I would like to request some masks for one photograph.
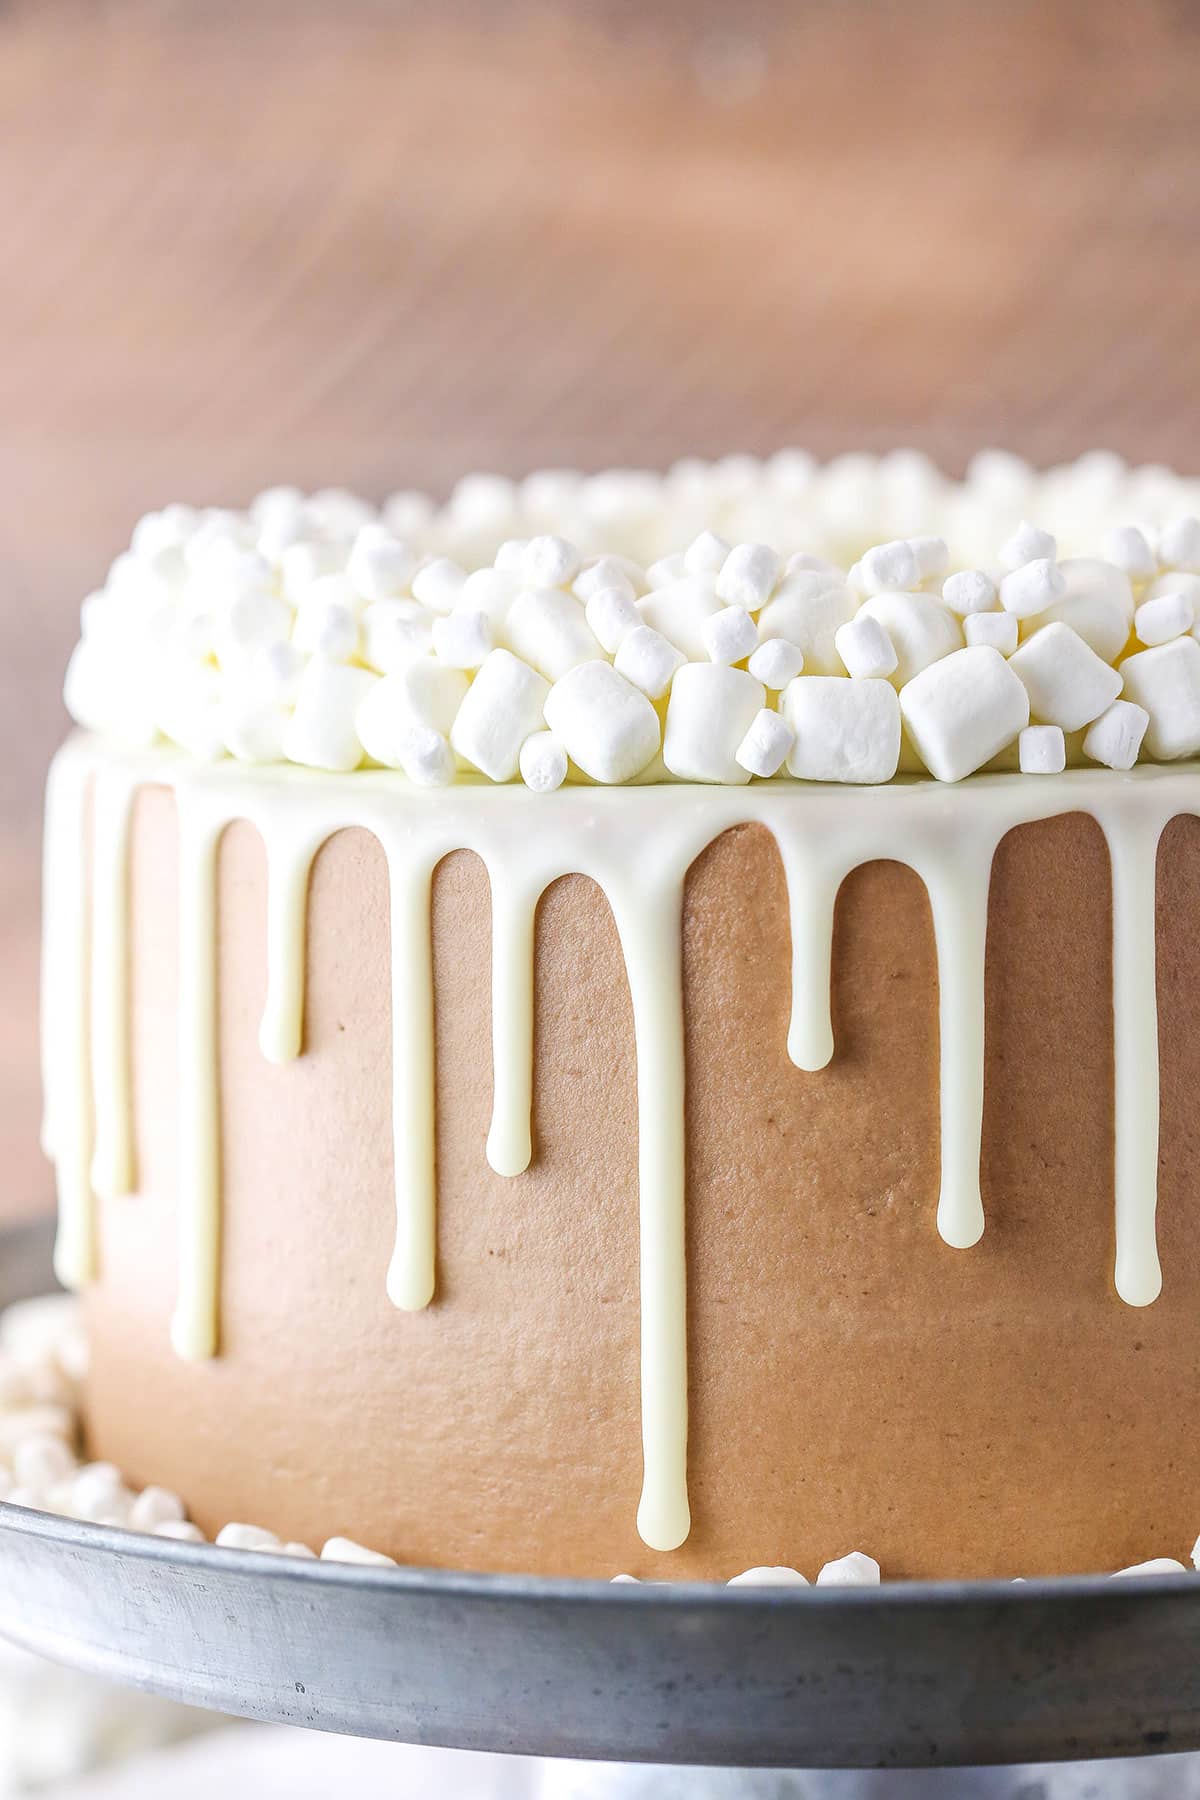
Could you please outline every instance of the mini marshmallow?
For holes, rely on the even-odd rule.
[[[638,584],[633,565],[625,558],[614,555],[605,555],[588,564],[575,579],[572,589],[577,598],[586,603],[598,592],[606,588],[617,588],[628,593],[631,600],[636,595]]]
[[[603,649],[588,624],[584,607],[577,599],[557,588],[524,588],[514,600],[505,624],[505,635],[512,652],[552,682],[564,675],[573,667],[597,658]]]
[[[429,497],[423,493],[411,490],[400,490],[387,497],[381,510],[384,522],[397,537],[404,539],[416,536],[427,528],[433,512],[433,505]]]
[[[409,600],[388,600],[374,603],[366,607],[361,617],[362,659],[372,668],[383,674],[394,672],[414,657],[428,654],[432,647],[433,615],[417,602]]]
[[[659,718],[647,697],[615,668],[599,659],[574,667],[554,684],[545,702],[545,721],[576,765],[596,781],[614,785],[630,780],[645,768],[660,748]]]
[[[824,576],[817,572],[801,571],[785,578],[759,616],[758,626],[761,643],[781,638],[794,645],[802,655],[804,672],[810,675],[841,676],[844,667],[836,648],[836,633],[839,627],[856,616],[859,603],[850,587],[843,584],[830,587],[824,585]]]
[[[214,1541],[216,1547],[247,1551],[271,1551],[280,1548],[280,1539],[275,1533],[255,1525],[231,1521],[220,1530]]]
[[[1101,546],[1103,558],[1116,566],[1134,580],[1146,580],[1154,576],[1158,569],[1157,559],[1144,533],[1137,526],[1113,527],[1104,533]]]
[[[750,778],[749,771],[737,763],[736,753],[766,699],[763,685],[745,671],[721,664],[690,663],[678,670],[672,683],[663,744],[663,758],[669,770],[682,780],[744,785]]]
[[[551,731],[540,731],[527,738],[521,748],[519,759],[519,771],[524,784],[534,792],[545,793],[557,790],[565,781],[568,771],[567,753],[558,738]]]
[[[525,545],[520,561],[520,574],[523,585],[532,588],[552,588],[569,586],[579,574],[582,560],[575,546],[562,537],[547,534],[530,538]]]
[[[429,732],[444,738],[449,734],[469,690],[466,674],[431,657],[419,657],[374,683],[361,703],[355,717],[355,731],[367,755],[385,767],[406,767],[406,756],[411,755],[411,735],[414,730]]]
[[[1066,749],[1064,732],[1058,725],[1030,725],[1021,730],[1018,740],[1019,766],[1022,773],[1035,774],[1058,774],[1066,767]]]
[[[984,570],[977,569],[964,569],[949,576],[943,584],[941,594],[942,603],[956,614],[964,617],[987,612],[996,604],[997,591],[994,583]]]
[[[750,657],[747,665],[749,672],[769,689],[780,691],[804,669],[804,657],[798,646],[783,638],[775,637],[762,642]]]
[[[1013,614],[1001,612],[977,612],[968,614],[963,621],[964,636],[969,647],[982,645],[994,648],[1007,657],[1017,649],[1019,632],[1018,621]]]
[[[1077,731],[1097,718],[1122,693],[1122,677],[1091,650],[1082,638],[1069,626],[1060,621],[1047,624],[1028,638],[1010,658],[1007,665],[1025,685],[1032,716],[1041,723],[1058,725],[1065,731]]]
[[[795,734],[783,718],[774,710],[764,707],[755,717],[735,753],[736,762],[753,776],[769,778],[777,774],[794,746]]]
[[[1014,572],[1022,566],[1035,561],[1055,561],[1057,557],[1057,542],[1053,535],[1023,520],[1011,537],[1004,542],[999,551],[999,562],[1007,572]]]
[[[857,578],[862,592],[869,596],[895,590],[911,590],[918,586],[921,579],[920,565],[912,544],[906,540],[896,540],[868,548],[857,566]]]
[[[791,682],[782,697],[783,713],[796,738],[787,761],[791,775],[807,780],[872,784],[889,781],[897,771],[901,739],[900,714],[894,687],[887,680],[802,675]]]
[[[496,570],[514,574],[519,577],[522,560],[528,540],[513,538],[504,541],[499,545],[494,558],[494,566]]]
[[[965,648],[927,667],[900,690],[900,708],[911,742],[930,774],[943,781],[958,781],[976,770],[1011,743],[1029,722],[1029,700],[1022,682],[1001,654],[988,646]]]
[[[12,1476],[17,1485],[39,1492],[45,1492],[58,1483],[67,1481],[76,1471],[76,1459],[61,1437],[49,1434],[34,1434],[22,1440],[16,1447],[12,1459]]]
[[[504,624],[511,606],[522,586],[519,576],[513,572],[494,568],[486,568],[472,571],[462,586],[454,612],[482,612],[488,619],[494,642],[502,640]]]
[[[165,1520],[150,1528],[153,1535],[166,1539],[191,1543],[202,1543],[206,1542],[203,1532],[196,1525],[184,1520]]]
[[[734,664],[748,657],[758,643],[758,630],[748,611],[742,605],[730,605],[706,619],[700,630],[710,659],[717,663]]]
[[[1176,593],[1184,595],[1190,600],[1196,613],[1200,617],[1200,574],[1181,571],[1174,571],[1161,575],[1147,586],[1143,600],[1152,600]]]
[[[827,586],[846,586],[846,573],[844,569],[825,558],[809,552],[796,552],[787,559],[785,566],[785,576],[803,572],[821,576]]]
[[[835,645],[848,674],[853,678],[863,679],[890,676],[896,668],[898,661],[896,649],[883,625],[873,616],[860,615],[840,627],[835,634]]]
[[[1031,629],[1058,621],[1070,625],[1105,662],[1115,662],[1124,650],[1129,637],[1134,615],[1134,600],[1129,578],[1112,564],[1099,559],[1080,557],[1065,560],[1057,566],[1066,586],[1065,594],[1043,612]]]
[[[1149,647],[1165,643],[1190,631],[1195,623],[1195,607],[1189,593],[1174,590],[1144,601],[1137,607],[1134,617],[1134,628],[1140,642]]]
[[[255,650],[288,640],[292,629],[293,611],[286,602],[264,590],[260,589],[238,594],[217,610],[212,643],[218,660],[223,665],[251,655]]]
[[[999,592],[1002,608],[1020,618],[1037,615],[1063,598],[1066,591],[1065,579],[1055,562],[1046,558],[1039,558],[1024,563],[1005,576],[1000,583]]]
[[[694,539],[684,554],[684,568],[686,573],[694,574],[699,573],[718,574],[731,554],[732,547],[726,540],[710,530],[705,530]]]
[[[412,596],[432,612],[443,615],[453,611],[466,580],[466,572],[454,561],[446,557],[435,557],[420,566],[410,581]]]
[[[1119,699],[1092,724],[1083,738],[1082,747],[1084,753],[1090,760],[1116,770],[1127,771],[1136,763],[1149,722],[1149,715],[1143,707],[1124,699]]]
[[[81,1519],[91,1519],[117,1508],[123,1496],[127,1494],[120,1471],[111,1463],[97,1462],[81,1467],[71,1480],[71,1504],[74,1515]]]
[[[758,611],[769,599],[779,577],[780,567],[778,555],[769,545],[758,543],[742,543],[730,550],[716,579],[716,592],[719,599],[752,612]]]
[[[749,1569],[730,1579],[727,1585],[734,1586],[777,1587],[800,1586],[809,1586],[807,1579],[796,1570],[783,1566],[760,1566]]]
[[[683,579],[687,575],[684,554],[680,552],[665,556],[650,564],[645,571],[646,581],[652,591],[671,586]]]
[[[880,1567],[877,1561],[865,1553],[856,1551],[824,1564],[817,1576],[817,1585],[861,1587],[878,1585],[880,1581]]]
[[[434,618],[432,630],[434,652],[439,660],[450,667],[466,670],[477,669],[493,647],[491,624],[485,612],[457,610],[450,615]]]
[[[456,768],[455,757],[447,740],[442,734],[425,727],[413,726],[403,735],[400,747],[401,765],[407,778],[416,785],[426,787],[440,787],[448,785],[453,781]]]
[[[1124,697],[1143,708],[1150,715],[1144,744],[1152,759],[1170,761],[1200,751],[1200,644],[1191,636],[1136,653],[1120,663],[1119,672],[1124,679]]]
[[[543,708],[551,686],[541,675],[507,650],[493,649],[477,673],[453,723],[449,739],[455,752],[494,782],[511,781],[517,772],[520,748],[527,737],[544,726]]]
[[[284,550],[280,558],[280,576],[283,594],[296,605],[300,602],[313,582],[327,575],[339,573],[344,553],[342,545],[334,542],[307,539],[291,545]]]
[[[1200,572],[1200,519],[1189,516],[1177,519],[1160,530],[1157,541],[1157,557],[1160,564],[1166,569]]]
[[[920,583],[937,579],[947,572],[950,560],[949,549],[944,538],[937,536],[919,536],[909,539],[909,544],[917,563],[918,575]]]
[[[372,523],[362,527],[355,538],[346,566],[346,574],[358,592],[368,603],[401,597],[417,568],[416,558],[406,545],[381,524]]]
[[[1167,1574],[1188,1573],[1184,1564],[1173,1558],[1154,1558],[1115,1572],[1111,1579]]]
[[[666,637],[689,660],[698,662],[708,659],[702,628],[706,620],[722,609],[722,601],[717,598],[713,577],[693,575],[661,587],[641,601],[639,608],[643,622]]]
[[[149,1486],[135,1496],[130,1513],[130,1525],[135,1531],[154,1532],[162,1525],[183,1523],[185,1519],[186,1509],[179,1495],[161,1487]]]
[[[313,582],[297,610],[292,640],[301,651],[320,656],[332,661],[348,661],[357,655],[359,643],[359,602],[351,584],[342,576],[329,576]]]
[[[962,624],[935,597],[919,593],[888,592],[866,601],[857,617],[873,619],[885,630],[895,650],[897,661],[891,677],[895,686],[900,687],[933,662],[950,655],[963,645]]]
[[[661,699],[667,692],[677,671],[686,664],[688,658],[663,635],[648,625],[639,625],[623,639],[614,659],[614,668],[651,700]]]
[[[370,1566],[398,1566],[394,1558],[369,1549],[353,1540],[343,1537],[331,1537],[323,1546],[320,1555],[322,1560]]]
[[[354,724],[359,708],[380,678],[366,670],[314,656],[301,677],[293,713],[284,732],[284,752],[290,761],[315,768],[344,772],[356,769],[363,760],[364,749]]]
[[[615,586],[597,588],[587,600],[585,610],[586,621],[596,639],[607,654],[614,657],[625,637],[642,624],[642,616],[634,599],[631,585]]]

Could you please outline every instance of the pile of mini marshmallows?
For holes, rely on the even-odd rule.
[[[552,791],[565,781],[742,783],[775,777],[874,785],[908,772],[953,781],[992,766],[1045,775],[1088,762],[1119,770],[1200,753],[1200,484],[1098,455],[1044,475],[994,451],[976,460],[963,483],[952,483],[912,452],[818,465],[795,451],[765,463],[684,464],[667,475],[535,476],[522,485],[473,476],[440,512],[417,495],[397,495],[379,514],[348,493],[271,489],[243,513],[172,506],[142,519],[102,590],[88,597],[66,683],[67,708],[82,726],[136,745],[166,740],[194,756],[348,771],[378,765],[431,788],[465,777]],[[945,534],[897,535],[873,544],[863,525],[937,523]],[[644,563],[630,549],[678,544]],[[563,520],[574,535],[537,527]]]

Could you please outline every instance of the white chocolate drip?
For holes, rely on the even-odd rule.
[[[401,1309],[421,1309],[434,1297],[436,1253],[435,1072],[430,886],[439,859],[464,847],[482,857],[492,886],[493,1110],[486,1157],[497,1173],[518,1177],[529,1164],[532,1087],[534,926],[539,897],[558,876],[577,871],[598,883],[613,911],[628,974],[637,1051],[643,1481],[637,1528],[654,1549],[674,1549],[688,1536],[685,1116],[681,935],[683,883],[693,860],[728,828],[757,821],[776,836],[788,885],[792,938],[790,1058],[801,1070],[820,1071],[833,1055],[829,973],[836,894],[845,875],[864,862],[895,859],[915,869],[929,893],[939,979],[941,1174],[936,1227],[947,1244],[966,1249],[984,1230],[978,1170],[983,1106],[985,959],[988,888],[995,847],[1014,826],[1080,811],[1099,821],[1110,849],[1113,886],[1116,1291],[1132,1306],[1150,1304],[1162,1285],[1155,1238],[1158,1086],[1154,940],[1155,855],[1162,828],[1174,815],[1200,812],[1200,770],[1143,766],[1127,775],[1088,770],[1032,781],[997,773],[953,789],[903,782],[884,787],[566,789],[546,796],[469,784],[430,794],[383,772],[334,777],[281,768],[210,767],[166,751],[126,753],[80,738],[57,757],[48,788],[43,1012],[46,1140],[57,1164],[60,1196],[59,1273],[72,1286],[92,1278],[96,1262],[93,1187],[110,1195],[134,1179],[129,1097],[127,858],[130,800],[141,783],[168,784],[178,798],[180,843],[179,1146],[180,1273],[172,1340],[182,1356],[211,1357],[219,1345],[221,1207],[216,964],[216,852],[225,824],[244,817],[261,833],[268,859],[267,996],[260,1034],[264,1055],[281,1063],[301,1053],[307,897],[311,862],[322,842],[349,824],[371,831],[383,846],[390,878],[396,1236],[385,1284]],[[89,789],[94,786],[94,850],[88,854]]]

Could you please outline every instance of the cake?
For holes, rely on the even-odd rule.
[[[894,1576],[1020,1575],[1106,1569],[1189,1547],[1200,1522],[1200,1448],[1188,1424],[1199,1372],[1200,966],[1194,924],[1200,869],[1200,484],[1101,454],[1044,474],[992,451],[954,482],[912,453],[818,464],[800,453],[640,473],[468,479],[443,507],[404,493],[377,510],[342,492],[268,491],[243,512],[173,506],[144,518],[84,614],[65,694],[79,728],[53,764],[47,800],[44,1021],[47,1149],[58,1170],[60,1279],[82,1291],[92,1359],[83,1408],[89,1455],[184,1496],[202,1531],[246,1518],[301,1544],[339,1533],[410,1564],[574,1575],[728,1579],[749,1564],[811,1568],[862,1545]]]

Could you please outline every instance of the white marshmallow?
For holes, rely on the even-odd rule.
[[[381,1553],[373,1551],[353,1540],[343,1537],[333,1537],[326,1541],[321,1551],[321,1559],[345,1563],[373,1566],[397,1566],[395,1559]]]
[[[1017,619],[1014,615],[1002,612],[980,612],[967,615],[962,622],[967,646],[985,645],[996,649],[1003,655],[1010,656],[1017,648],[1019,631]]]
[[[1011,537],[1004,542],[999,551],[999,561],[1006,571],[1012,572],[1024,565],[1036,561],[1055,561],[1057,557],[1057,543],[1053,535],[1028,522],[1023,520]]]
[[[394,493],[386,499],[381,510],[384,522],[397,537],[403,539],[417,535],[426,529],[433,514],[433,503],[425,493],[409,490],[402,490]]]
[[[915,589],[922,578],[917,556],[911,543],[906,540],[896,540],[869,548],[857,564],[858,581],[862,592],[871,596],[890,591]]]
[[[496,649],[485,659],[460,707],[449,738],[455,752],[494,782],[512,781],[518,769],[520,748],[528,736],[542,728],[544,703],[551,688],[541,675],[506,650]]]
[[[673,585],[682,580],[687,574],[684,553],[678,552],[663,557],[650,564],[645,571],[646,581],[652,592]]]
[[[921,593],[888,592],[867,601],[857,616],[873,619],[884,628],[896,652],[897,660],[891,679],[898,688],[932,663],[950,655],[963,645],[962,624],[935,597]]]
[[[877,1561],[864,1553],[856,1551],[824,1564],[817,1576],[817,1585],[858,1587],[879,1585],[880,1580],[880,1567]]]
[[[12,1460],[12,1476],[17,1485],[42,1493],[61,1482],[67,1481],[76,1471],[76,1459],[60,1436],[42,1433],[31,1435],[16,1445]]]
[[[807,1579],[796,1570],[783,1566],[760,1566],[748,1570],[730,1579],[727,1585],[767,1587],[808,1586]]]
[[[83,1466],[71,1480],[70,1494],[71,1510],[74,1516],[83,1520],[96,1519],[119,1509],[124,1498],[127,1506],[130,1501],[119,1470],[110,1463],[97,1462]]]
[[[1077,731],[1097,718],[1121,694],[1123,677],[1102,660],[1070,626],[1058,621],[1047,624],[1030,636],[1009,659],[1008,667],[1020,678],[1028,694],[1031,714],[1039,723],[1059,725],[1064,731]]]
[[[1200,572],[1200,520],[1189,515],[1176,520],[1161,529],[1157,541],[1157,554],[1159,563],[1166,569]]]
[[[1149,722],[1149,715],[1143,707],[1124,699],[1119,699],[1090,726],[1082,741],[1083,752],[1090,760],[1116,770],[1127,771],[1136,763]]]
[[[819,575],[824,578],[825,586],[845,586],[847,579],[844,569],[825,558],[809,552],[796,552],[789,557],[785,565],[785,576],[801,572]]]
[[[1151,600],[1178,593],[1186,596],[1191,601],[1196,614],[1200,617],[1200,574],[1183,571],[1173,571],[1161,575],[1145,589],[1144,600]]]
[[[1057,564],[1047,558],[1039,558],[1024,563],[1002,578],[999,591],[1002,608],[1020,618],[1030,617],[1041,613],[1062,599],[1066,591],[1066,581]]]
[[[669,770],[682,780],[744,785],[750,778],[749,771],[738,764],[735,755],[766,699],[762,685],[747,672],[717,663],[690,663],[678,670],[672,683],[663,744],[663,758]]]
[[[627,592],[630,598],[635,598],[641,579],[641,571],[627,559],[616,555],[603,555],[587,565],[575,579],[572,589],[577,598],[586,603],[600,590],[614,587]]]
[[[770,546],[760,543],[745,543],[734,546],[727,556],[716,579],[717,597],[728,604],[743,607],[750,612],[758,611],[768,600],[779,578],[780,566],[778,555]]]
[[[1189,593],[1175,590],[1144,601],[1136,610],[1134,620],[1135,632],[1141,643],[1149,647],[1167,642],[1190,631],[1195,623],[1195,608]]]
[[[714,663],[734,664],[748,657],[758,643],[758,630],[749,612],[742,605],[731,605],[705,619],[701,629],[708,655]]]
[[[755,717],[738,747],[734,759],[752,775],[769,778],[777,774],[794,746],[795,734],[780,714],[764,706]]]
[[[285,601],[263,589],[237,594],[217,610],[214,627],[214,649],[219,662],[224,666],[251,655],[255,650],[288,640],[293,622],[292,610]]]
[[[783,713],[797,740],[787,760],[790,774],[805,780],[871,784],[892,780],[898,766],[901,738],[900,714],[894,687],[887,680],[802,675],[791,682],[782,696]]]
[[[435,557],[420,566],[410,581],[412,596],[432,612],[444,615],[452,611],[459,599],[466,579],[466,572],[456,562],[446,557]]]
[[[909,544],[917,563],[919,581],[923,583],[944,576],[949,567],[949,548],[944,538],[937,536],[920,536],[909,539]]]
[[[460,609],[449,615],[434,618],[432,630],[434,652],[439,660],[450,667],[465,670],[477,669],[493,647],[492,630],[487,614],[481,611],[465,611]]]
[[[363,526],[355,538],[346,567],[347,576],[364,599],[371,602],[400,597],[404,592],[416,569],[416,558],[407,546],[379,522]]]
[[[1018,738],[1019,767],[1022,773],[1039,774],[1058,774],[1066,767],[1066,748],[1063,730],[1058,725],[1030,725],[1022,730]]]
[[[264,1528],[251,1524],[231,1522],[220,1530],[214,1541],[216,1547],[247,1551],[265,1551],[277,1550],[280,1546],[280,1540],[276,1534]]]
[[[1102,556],[1135,580],[1149,579],[1157,573],[1157,560],[1143,532],[1137,526],[1113,527],[1105,532],[1102,541]]]
[[[1128,577],[1112,564],[1099,559],[1080,557],[1065,560],[1057,566],[1066,585],[1064,596],[1045,609],[1031,629],[1058,621],[1069,624],[1104,661],[1115,662],[1124,649],[1130,634],[1134,613],[1133,593]]]
[[[572,668],[554,684],[545,702],[545,721],[575,764],[595,781],[613,785],[628,781],[641,772],[658,752],[660,740],[659,720],[649,700],[615,668],[601,659]]]
[[[731,546],[726,540],[710,530],[705,530],[694,539],[684,554],[684,568],[687,573],[706,573],[717,575],[731,554]]]
[[[963,649],[927,667],[900,690],[900,707],[908,734],[926,769],[940,781],[958,781],[979,768],[1013,741],[1029,722],[1029,701],[1024,686],[1000,652],[984,646]]]
[[[355,719],[355,730],[367,755],[385,767],[402,768],[413,751],[412,733],[423,731],[445,738],[450,732],[470,687],[465,673],[428,656],[410,660],[398,670],[376,681],[360,704]]]
[[[505,624],[505,635],[512,652],[551,681],[557,680],[572,668],[601,656],[602,648],[588,624],[583,605],[571,595],[557,588],[522,589],[513,602]]]
[[[941,592],[942,602],[953,612],[964,617],[987,612],[995,605],[997,597],[996,585],[982,569],[964,569],[949,576],[943,584]]]
[[[351,583],[343,576],[324,576],[310,585],[297,611],[292,639],[299,650],[335,661],[347,661],[356,656],[359,644],[360,600]]]
[[[494,642],[502,641],[504,624],[511,606],[522,586],[518,575],[512,571],[486,568],[472,571],[464,581],[454,612],[482,612],[488,619]]]
[[[562,537],[546,534],[531,538],[526,543],[521,557],[520,572],[523,585],[532,588],[552,588],[569,586],[579,574],[582,560],[575,546]]]
[[[611,586],[595,590],[586,601],[585,614],[587,623],[603,650],[611,656],[617,652],[625,637],[642,623],[642,616],[635,602],[631,585]]]
[[[648,625],[639,625],[623,639],[614,659],[614,668],[651,700],[661,699],[667,692],[677,671],[686,664],[687,658],[668,639]]]
[[[184,1522],[187,1510],[178,1494],[157,1486],[149,1486],[135,1497],[130,1514],[130,1523],[133,1530],[153,1533],[160,1525]]]
[[[455,758],[447,739],[439,733],[424,727],[414,726],[403,737],[400,747],[401,765],[408,779],[416,785],[426,787],[440,787],[448,785],[453,781],[456,769]]]
[[[1187,1573],[1185,1565],[1173,1558],[1154,1558],[1115,1572],[1111,1579],[1168,1574]]]
[[[545,793],[557,790],[565,781],[568,771],[567,752],[551,731],[540,731],[527,738],[521,748],[519,759],[519,769],[523,783],[534,792]]]
[[[896,649],[884,626],[873,616],[861,615],[839,627],[835,635],[835,645],[848,674],[854,679],[889,677],[896,669],[898,661]]]
[[[300,680],[294,710],[284,732],[283,746],[286,757],[294,763],[333,771],[348,772],[359,767],[365,751],[354,724],[358,710],[380,678],[369,671],[315,656],[308,664]]]
[[[494,568],[499,571],[513,574],[519,578],[521,565],[527,541],[526,539],[511,538],[503,541],[499,546],[494,557]]]
[[[638,603],[643,622],[662,634],[691,661],[707,660],[707,653],[702,628],[707,619],[723,608],[717,596],[713,577],[693,575],[661,587]]]
[[[858,607],[857,597],[848,585],[824,586],[824,576],[817,572],[801,571],[785,578],[758,617],[759,638],[764,644],[775,638],[781,638],[796,646],[802,655],[804,672],[809,675],[841,676],[842,665],[835,643],[837,628],[855,617]]]
[[[314,581],[340,571],[344,553],[342,545],[334,541],[306,539],[289,545],[282,553],[279,560],[282,590],[285,596],[295,604],[299,604]]]
[[[780,691],[804,669],[804,657],[799,647],[785,638],[775,637],[763,641],[750,657],[747,665],[749,672],[769,689]]]
[[[377,602],[366,607],[362,615],[361,628],[363,661],[382,674],[394,672],[414,657],[428,654],[432,647],[433,615],[416,601],[400,599]]]
[[[202,1543],[206,1541],[203,1532],[192,1523],[182,1520],[165,1520],[151,1528],[153,1535],[166,1539],[183,1542]]]
[[[1200,750],[1200,643],[1190,636],[1131,655],[1120,664],[1119,672],[1124,679],[1124,697],[1142,707],[1150,716],[1144,744],[1150,756],[1157,760],[1172,761]]]

